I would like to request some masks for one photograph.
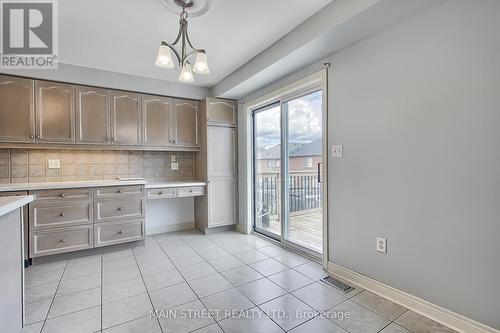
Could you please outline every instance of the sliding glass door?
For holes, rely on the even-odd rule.
[[[296,94],[266,107],[254,111],[254,226],[256,231],[263,233],[289,245],[320,255],[323,247],[323,182],[322,178],[323,162],[323,94],[321,87]]]

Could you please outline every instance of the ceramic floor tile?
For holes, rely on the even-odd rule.
[[[93,263],[89,264],[81,265],[71,267],[67,267],[63,275],[62,280],[65,280],[78,278],[84,276],[98,274],[102,273],[101,272],[101,264],[99,263]]]
[[[192,280],[188,282],[191,287],[200,298],[231,288],[232,286],[221,274],[217,273],[217,274],[212,275],[198,279]]]
[[[217,323],[213,323],[215,324],[212,324],[202,328],[192,332],[195,333],[224,333]]]
[[[351,333],[374,333],[379,331],[391,322],[366,308],[352,301],[348,300],[340,304],[329,310],[325,315],[331,320]],[[349,312],[349,317],[345,316]]]
[[[170,286],[184,282],[184,279],[180,273],[175,269],[172,270],[158,273],[146,276],[144,276],[144,282],[148,291],[152,291],[158,289]]]
[[[284,330],[289,330],[297,326],[314,317],[318,313],[314,309],[296,298],[289,294],[287,294],[260,305],[258,307]]]
[[[175,269],[175,267],[169,259],[163,259],[161,260],[155,261],[142,264],[139,265],[140,270],[143,276],[145,276],[165,271]]]
[[[195,253],[191,253],[193,254],[188,254],[174,257],[170,257],[171,261],[173,262],[176,267],[182,267],[191,265],[204,262],[205,261],[202,257]]]
[[[105,248],[105,249],[102,255],[103,262],[111,261],[125,257],[131,257],[133,254],[132,249],[128,248],[122,249],[109,248]]]
[[[228,256],[212,259],[207,260],[209,264],[213,266],[214,268],[220,272],[234,268],[239,267],[246,265],[245,263],[236,257],[231,255],[232,256]]]
[[[33,271],[25,275],[25,287],[31,287],[46,284],[52,283],[60,281],[63,274],[64,268],[62,269],[56,269],[53,271],[50,270],[46,271]]]
[[[307,285],[313,283],[313,281],[307,277],[291,269],[286,271],[284,271],[267,277],[282,288],[290,292],[291,291],[298,289]]]
[[[20,333],[40,333],[43,325],[45,323],[42,321],[37,323],[26,325],[23,327]]]
[[[412,311],[408,311],[394,321],[399,325],[404,327],[415,333],[422,333],[433,332],[446,333],[457,332],[430,319],[420,315]]]
[[[243,311],[254,307],[254,304],[246,297],[241,292],[234,288],[232,288],[209,296],[201,299],[206,308],[210,311],[211,315],[218,321],[223,319],[229,317],[239,316]]]
[[[56,296],[50,309],[49,313],[48,318],[51,318],[97,306],[101,304],[101,288],[96,288],[71,294],[62,296]]]
[[[284,271],[289,269],[289,267],[284,265],[281,263],[271,258],[268,259],[256,262],[252,264],[250,264],[250,268],[251,267],[260,273],[265,276],[268,276],[279,272]]]
[[[73,279],[65,280],[61,281],[57,290],[57,296],[65,295],[82,291],[97,288],[101,286],[101,274],[92,274],[94,275],[89,275]]]
[[[56,289],[59,284],[59,282],[52,283],[25,288],[25,303],[31,303],[44,300],[51,299],[55,295]]]
[[[235,286],[238,286],[252,281],[257,280],[263,277],[262,275],[249,266],[243,266],[222,272],[222,274],[229,282]]]
[[[89,255],[73,258],[68,260],[68,266],[66,267],[72,267],[84,265],[99,264],[100,264],[102,259],[100,254],[91,254],[93,255]]]
[[[325,277],[329,276],[328,272],[324,270],[323,269],[321,265],[314,262],[309,262],[304,264],[294,267],[295,270],[308,277],[314,280],[320,280]]]
[[[258,250],[251,250],[243,252],[242,252],[235,254],[235,256],[247,264],[251,264],[259,261],[264,260],[269,258],[270,257],[263,253]]]
[[[144,264],[155,261],[161,260],[168,259],[167,255],[162,251],[160,252],[151,253],[140,255],[135,255],[135,258],[138,264]]]
[[[225,333],[282,333],[283,331],[279,326],[266,316],[263,312],[256,308],[250,309],[252,310],[247,310],[245,315],[238,318],[234,317],[232,318],[228,318],[219,322],[219,324],[222,328]]]
[[[287,292],[267,278],[263,278],[240,286],[237,288],[254,303],[258,305],[283,295]]]
[[[394,323],[392,323],[389,325],[381,331],[379,332],[382,333],[410,333],[412,332]]]
[[[144,294],[120,300],[115,302],[103,304],[102,307],[102,328],[105,329],[114,326],[149,315],[152,310],[151,302],[147,294]]]
[[[296,267],[310,262],[310,260],[297,254],[290,252],[285,252],[274,257],[276,260],[290,267]]]
[[[127,280],[115,284],[107,285],[102,287],[102,304],[115,301],[121,299],[146,293],[146,289],[142,278]]]
[[[339,293],[335,291],[331,288],[316,282],[316,283],[309,285],[294,291],[292,294],[307,304],[319,311],[327,310],[341,303],[347,299]]]
[[[43,300],[45,301],[41,301],[28,304],[25,305],[25,323],[28,324],[34,323],[45,320],[46,317],[50,306],[52,302],[52,300]]]
[[[291,333],[308,333],[312,332],[321,333],[349,333],[339,326],[335,324],[326,318],[321,316],[318,316],[314,318],[289,331]]]
[[[101,332],[105,333],[162,333],[158,322],[157,318],[147,316],[142,318],[133,320],[110,328],[106,329]]]
[[[366,307],[384,317],[390,320],[394,320],[404,313],[407,309],[399,305],[366,290],[352,297],[353,301]]]
[[[131,255],[111,260],[105,261],[103,259],[102,268],[104,272],[123,268],[137,265],[135,258]]]
[[[192,280],[217,273],[217,271],[211,266],[206,262],[202,262],[204,263],[200,263],[188,266],[178,268],[180,272],[187,281]]]
[[[150,294],[155,310],[159,311],[164,310],[174,307],[196,300],[197,298],[193,291],[191,289],[186,283],[176,285],[156,290],[150,293]]]
[[[259,248],[259,251],[265,254],[270,257],[276,257],[276,256],[288,253],[292,253],[290,251],[286,250],[279,246],[275,245],[270,245],[270,246]]]
[[[133,266],[111,271],[105,272],[102,273],[102,282],[103,286],[112,284],[124,281],[141,277],[141,275],[138,266]]]
[[[208,312],[200,301],[198,300],[170,309],[167,316],[159,318],[160,324],[164,333],[187,333],[214,323],[214,321],[211,317]]]
[[[43,327],[42,333],[65,333],[69,332],[74,333],[85,333],[99,331],[101,328],[101,306],[96,307],[72,313],[51,319],[46,321]]]

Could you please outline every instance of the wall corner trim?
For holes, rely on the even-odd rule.
[[[500,331],[481,323],[434,304],[410,294],[382,283],[366,276],[329,261],[327,271],[346,281],[357,285],[367,290],[407,308],[413,311],[429,318],[460,332],[467,333],[500,333]]]

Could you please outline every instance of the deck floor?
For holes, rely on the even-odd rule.
[[[303,214],[290,216],[289,241],[293,242],[320,253],[322,253],[322,212],[319,210],[310,212]],[[270,223],[269,227],[263,227],[263,229],[274,234],[281,234],[281,222],[280,218],[270,219]]]

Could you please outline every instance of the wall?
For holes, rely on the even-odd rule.
[[[500,92],[500,2],[496,0],[455,0],[449,1],[376,36],[370,38],[331,57],[333,69],[330,83],[329,116],[330,143],[344,144],[344,158],[330,161],[330,260],[336,263],[493,327],[500,329],[500,266],[499,262],[500,246]],[[376,235],[388,238],[388,252],[385,256],[375,251]]]
[[[84,150],[69,149],[65,150],[52,149],[48,150],[38,149],[0,149],[0,183],[13,183],[84,180],[110,180],[119,177],[142,177],[149,180],[176,179],[194,179],[194,152],[163,152],[141,151],[118,151]],[[47,159],[60,159],[61,169],[49,169]],[[171,156],[175,154],[180,170],[170,170]]]

